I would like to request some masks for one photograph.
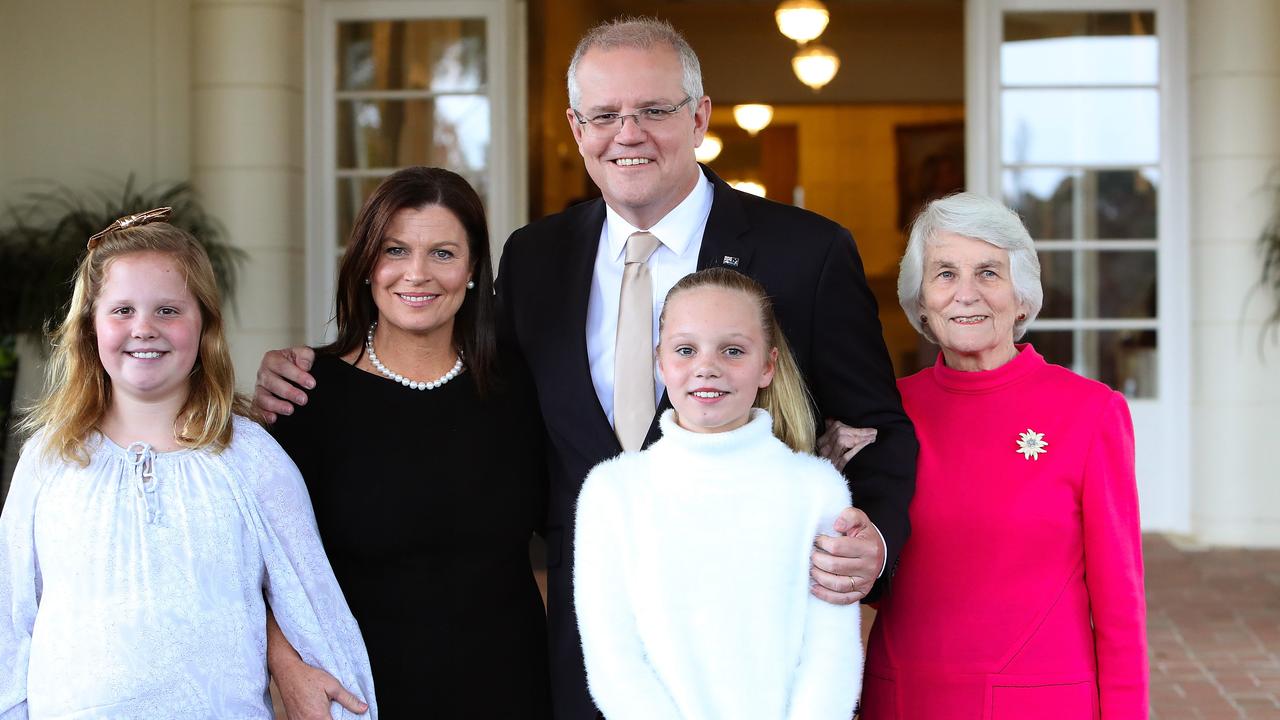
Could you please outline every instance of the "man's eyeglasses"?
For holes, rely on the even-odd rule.
[[[598,135],[611,135],[620,131],[626,118],[630,118],[639,127],[663,122],[670,118],[692,101],[692,96],[688,96],[678,104],[646,107],[637,109],[634,113],[625,114],[614,112],[607,112],[585,117],[574,108],[573,112],[579,124],[585,126],[588,131]]]

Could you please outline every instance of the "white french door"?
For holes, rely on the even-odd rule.
[[[1000,199],[1019,212],[1036,242],[1045,294],[1044,308],[1026,336],[1047,359],[1110,385],[1127,395],[1135,423],[1143,529],[1188,532],[1190,519],[1189,434],[1189,248],[1187,235],[1186,28],[1184,0],[969,0],[967,11],[968,188]]]
[[[307,339],[314,344],[330,338],[336,274],[354,218],[364,201],[383,178],[401,168],[414,165],[442,166],[464,176],[477,190],[487,210],[492,256],[497,259],[503,240],[527,217],[525,35],[525,3],[519,0],[309,0],[306,6],[307,172]]]

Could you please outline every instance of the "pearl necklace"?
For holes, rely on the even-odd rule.
[[[368,330],[366,341],[366,348],[372,365],[385,377],[412,389],[419,390],[429,390],[438,388],[456,377],[462,370],[464,366],[463,358],[460,352],[454,365],[449,371],[439,378],[433,381],[415,381],[391,371],[379,360],[374,350],[373,337],[377,322],[375,321]]]

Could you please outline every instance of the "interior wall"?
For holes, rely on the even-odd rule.
[[[579,39],[589,27],[603,18],[599,5],[583,0],[531,0],[529,7],[529,70],[530,196],[529,209],[533,219],[560,211],[587,192],[588,178],[565,116],[567,105],[566,72],[573,52]]]
[[[25,180],[49,178],[76,188],[102,186],[106,180],[135,172],[140,182],[186,179],[189,167],[189,4],[162,0],[50,0],[43,2],[0,2],[0,26],[4,33],[0,48],[0,159],[0,201],[8,203],[20,198],[29,188]]]
[[[899,374],[914,368],[906,358],[915,354],[918,336],[902,314],[896,300],[896,277],[906,238],[898,223],[897,157],[895,130],[899,125],[923,125],[964,119],[963,103],[908,104],[877,104],[863,105],[785,105],[776,107],[773,124],[797,127],[799,184],[803,188],[804,206],[843,225],[853,233],[872,289],[877,295],[885,338]],[[723,105],[713,108],[712,126],[733,124],[731,108]]]
[[[796,79],[790,64],[798,46],[779,32],[773,15],[777,2],[637,2],[618,0],[608,3],[609,14],[651,14],[667,19],[682,32],[700,57],[707,92],[714,102],[827,103],[870,103],[961,102],[964,96],[964,34],[962,0],[860,0],[856,2],[827,2],[831,22],[818,41],[834,49],[842,61],[840,69],[831,83],[816,93]]]
[[[81,192],[113,188],[112,181],[134,173],[139,185],[188,179],[190,166],[190,13],[188,3],[169,0],[47,0],[40,2],[9,1],[0,2],[0,208],[21,202],[27,193],[47,187],[37,181],[51,180]],[[14,402],[22,407],[33,402],[41,389],[43,359],[37,343],[19,343],[20,368]],[[10,446],[0,484],[9,477],[18,448]]]

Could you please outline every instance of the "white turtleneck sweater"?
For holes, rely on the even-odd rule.
[[[833,520],[851,501],[844,478],[825,460],[792,451],[772,434],[772,418],[757,408],[746,426],[725,433],[697,434],[677,426],[671,409],[661,417],[662,438],[642,453],[626,453],[597,466],[587,477],[579,498],[575,535],[574,594],[590,692],[608,720],[722,720],[849,720],[861,688],[861,654],[858,606],[832,606],[809,593],[810,552],[817,533],[833,534]]]

